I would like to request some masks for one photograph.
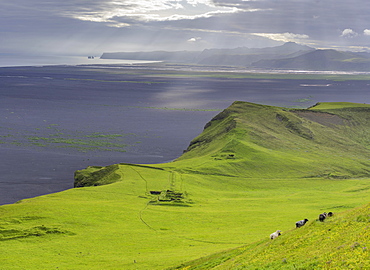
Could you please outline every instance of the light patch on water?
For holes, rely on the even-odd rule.
[[[179,108],[184,108],[188,109],[192,108],[194,109],[205,108],[209,104],[209,100],[202,98],[202,94],[208,94],[214,92],[214,90],[206,89],[187,89],[169,88],[164,91],[159,93],[154,96],[154,99],[159,100],[158,107]]]
[[[328,87],[332,85],[333,84],[300,84],[301,87]]]

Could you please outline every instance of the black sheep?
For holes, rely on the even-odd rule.
[[[305,224],[308,220],[309,219],[305,219],[303,220],[297,221],[296,224],[296,228],[299,228],[305,225]]]
[[[322,222],[326,219],[327,215],[327,213],[325,212],[319,215],[319,221]]]

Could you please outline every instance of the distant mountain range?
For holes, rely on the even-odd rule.
[[[202,51],[174,51],[130,52],[123,52],[103,53],[101,59],[117,59],[140,60],[160,61],[176,63],[222,66],[234,66],[267,69],[315,70],[325,71],[329,70],[350,71],[370,71],[370,54],[365,52],[350,52],[338,51],[329,49],[325,50],[319,50],[308,46],[302,45],[292,42],[288,42],[280,46],[261,48],[253,48],[241,47],[233,49],[206,49]]]
[[[370,54],[364,53],[345,52],[333,50],[315,50],[292,58],[278,59],[266,59],[253,63],[254,66],[260,68],[289,69],[321,70],[329,70],[352,71],[370,71]]]

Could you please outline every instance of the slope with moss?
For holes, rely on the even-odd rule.
[[[195,171],[204,173],[238,175],[242,174],[247,177],[258,177],[262,175],[266,177],[318,177],[341,178],[364,177],[369,175],[370,133],[370,106],[361,104],[323,103],[306,110],[289,109],[242,102],[236,102],[211,120],[205,127],[204,132],[192,141],[185,154],[179,158],[176,167],[186,171]]]
[[[333,217],[328,217],[322,222],[315,220],[309,221],[305,226],[284,232],[283,231],[281,236],[273,240],[266,238],[255,243],[219,253],[177,266],[171,269],[195,270],[196,269],[265,269],[370,269],[370,235],[369,231],[370,223],[370,203],[358,208],[340,213],[335,213]]]

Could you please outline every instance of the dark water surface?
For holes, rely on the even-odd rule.
[[[172,160],[179,156],[193,138],[202,132],[204,125],[215,115],[236,100],[279,106],[293,107],[308,107],[318,102],[337,102],[341,101],[363,103],[370,103],[369,81],[349,81],[339,82],[324,80],[233,79],[229,78],[168,76],[169,72],[154,71],[143,69],[139,71],[131,66],[120,68],[110,68],[79,66],[50,66],[48,67],[16,67],[0,68],[0,149],[1,153],[0,172],[0,204],[13,203],[22,199],[72,188],[74,171],[85,168],[90,165],[108,165],[122,162],[135,163],[159,163]]]

